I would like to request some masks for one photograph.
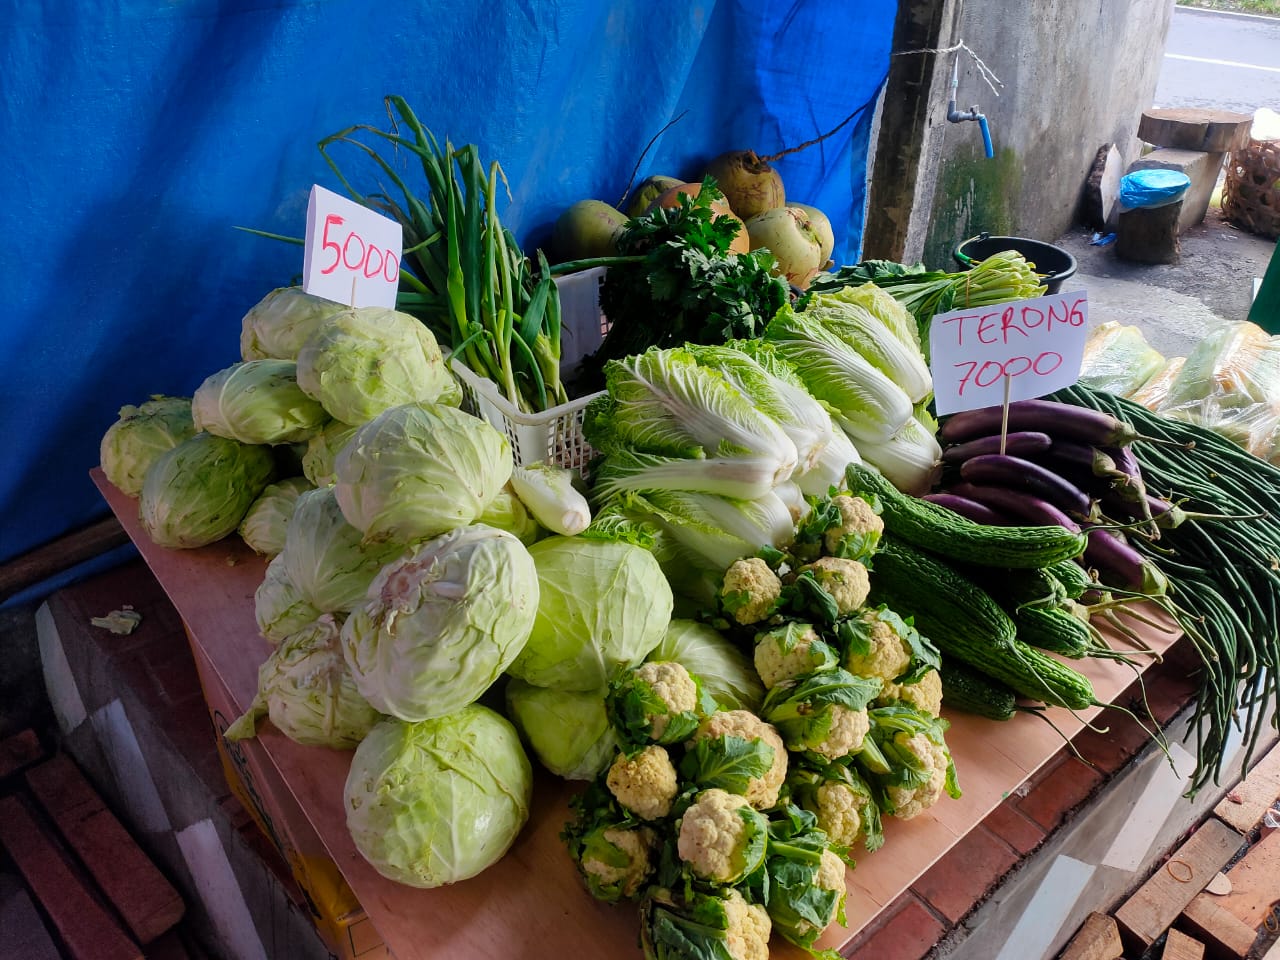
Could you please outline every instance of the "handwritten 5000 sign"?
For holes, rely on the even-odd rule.
[[[938,414],[1001,404],[1007,379],[1011,401],[1041,396],[1076,382],[1079,375],[1088,323],[1087,298],[1082,291],[1064,295],[1054,295],[976,309],[957,310],[935,316],[930,328],[930,353]]]

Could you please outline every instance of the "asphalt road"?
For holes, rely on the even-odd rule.
[[[1251,114],[1259,107],[1267,107],[1280,112],[1280,18],[1222,14],[1176,6],[1171,22],[1154,105],[1160,107],[1196,107],[1231,110]]]

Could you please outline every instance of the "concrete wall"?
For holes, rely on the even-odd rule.
[[[898,24],[931,10],[939,32],[933,46],[943,49],[963,40],[1003,82],[997,97],[981,78],[972,57],[960,50],[959,110],[976,105],[989,119],[996,157],[986,159],[977,122],[946,122],[953,53],[928,58],[930,79],[923,125],[914,126],[919,155],[917,170],[882,155],[894,113],[911,112],[918,89],[897,89],[891,73],[882,111],[882,132],[874,171],[866,255],[925,261],[926,265],[954,269],[951,252],[956,243],[981,231],[1053,241],[1075,223],[1083,185],[1099,146],[1115,141],[1126,164],[1138,155],[1136,131],[1141,112],[1152,105],[1174,0],[985,0],[903,0]],[[910,203],[910,222],[888,249],[875,238],[876,209],[899,210]],[[901,32],[895,38],[895,57],[919,60],[921,55],[907,53]],[[903,157],[900,140],[887,148]]]

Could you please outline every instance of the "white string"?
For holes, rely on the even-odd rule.
[[[923,54],[946,54],[961,51],[967,52],[973,60],[981,78],[985,81],[995,95],[1000,96],[997,85],[1003,87],[1003,83],[976,53],[962,40],[950,47],[936,48],[924,48],[897,52],[891,55],[896,56]]]

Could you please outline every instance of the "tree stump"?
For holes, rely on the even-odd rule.
[[[1116,255],[1122,259],[1151,264],[1170,264],[1178,262],[1180,251],[1177,228],[1183,201],[1179,200],[1162,206],[1120,210],[1118,221]]]

